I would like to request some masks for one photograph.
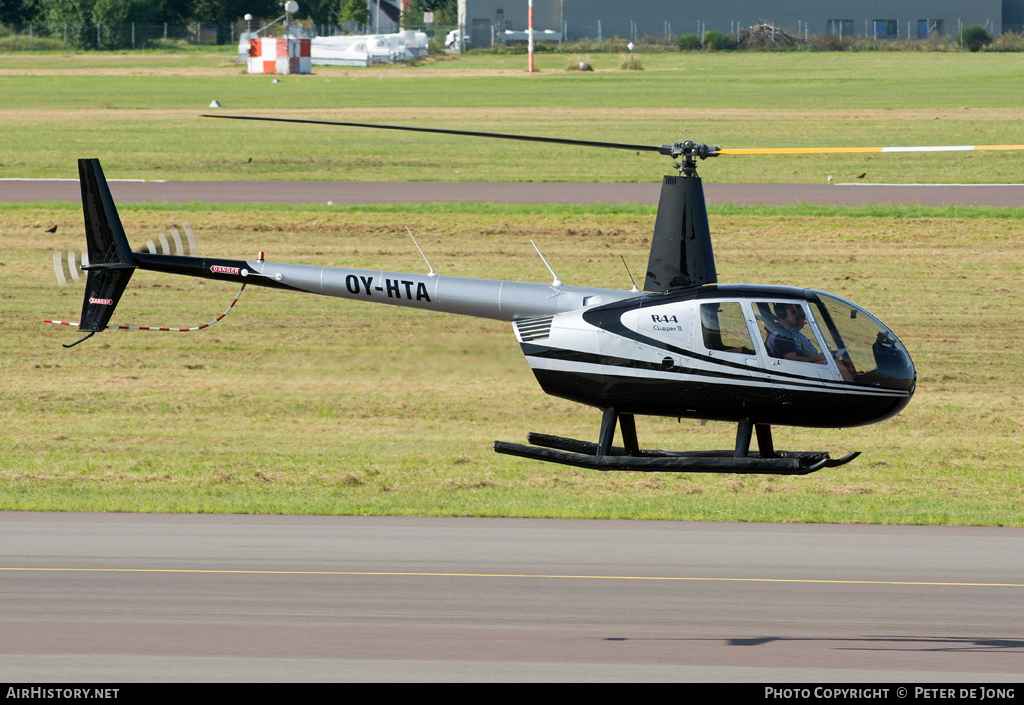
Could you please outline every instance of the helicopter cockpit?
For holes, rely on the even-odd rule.
[[[806,302],[751,302],[767,355],[773,358],[796,360],[812,364],[828,364],[828,356],[833,359],[843,380],[858,385],[911,391],[915,385],[916,373],[909,354],[893,333],[875,317],[853,303],[822,291],[808,291]]]
[[[893,333],[873,315],[853,303],[822,291],[804,290],[802,297],[764,298],[754,296],[744,301],[723,301],[700,304],[700,326],[703,348],[714,354],[724,353],[739,363],[749,366],[754,356],[763,355],[768,368],[795,374],[809,374],[855,385],[913,392],[916,373],[909,354]],[[754,344],[759,333],[761,346]],[[655,334],[665,329],[655,327]]]

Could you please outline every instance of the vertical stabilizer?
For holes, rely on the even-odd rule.
[[[686,176],[665,176],[663,181],[644,289],[650,292],[660,292],[672,289],[685,288],[718,282],[701,179],[694,174]]]
[[[129,245],[98,159],[79,159],[79,167],[89,264],[83,267],[88,273],[81,317],[80,331],[95,332],[104,330],[137,265]]]

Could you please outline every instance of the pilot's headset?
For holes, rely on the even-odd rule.
[[[774,303],[773,306],[776,319],[783,319],[787,317],[788,313],[787,309],[791,306],[798,306],[798,304],[786,303]]]

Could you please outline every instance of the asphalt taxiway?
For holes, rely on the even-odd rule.
[[[1024,671],[1024,528],[863,526],[507,519],[34,513],[0,512],[0,672],[13,681],[508,680],[668,680],[870,682],[1023,681]]]

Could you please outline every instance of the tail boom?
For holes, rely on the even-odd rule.
[[[382,270],[365,270],[257,261],[186,257],[135,253],[137,266],[142,269],[180,275],[310,293],[341,298],[508,321],[531,316],[550,315],[628,298],[635,295],[627,291],[586,287],[556,286],[542,284],[394,272]]]

